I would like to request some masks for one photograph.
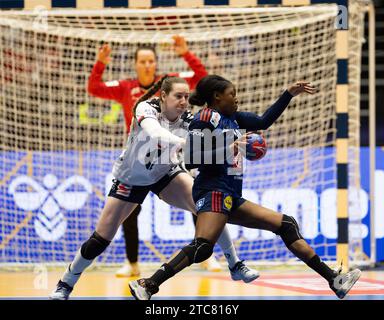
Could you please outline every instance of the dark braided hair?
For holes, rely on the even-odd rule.
[[[202,106],[206,105],[211,105],[214,99],[214,93],[217,92],[223,93],[232,83],[228,80],[220,76],[216,75],[208,75],[203,78],[197,83],[195,91],[191,94],[189,98],[189,102],[191,105]]]
[[[165,75],[151,87],[150,88],[143,96],[138,99],[134,106],[134,110],[135,110],[139,103],[140,103],[147,100],[157,93],[160,89],[166,93],[167,94],[169,94],[172,89],[174,83],[183,83],[187,84],[186,80],[182,78],[178,77]]]

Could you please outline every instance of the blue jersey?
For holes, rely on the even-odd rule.
[[[212,190],[225,192],[241,196],[243,173],[241,167],[241,161],[242,159],[240,154],[230,155],[229,144],[240,137],[239,125],[235,118],[235,114],[229,117],[225,116],[210,108],[205,108],[196,114],[189,126],[189,142],[188,146],[192,156],[194,165],[199,168],[199,173],[194,182],[194,193],[206,190]]]
[[[219,191],[237,197],[242,197],[242,188],[243,174],[242,163],[243,159],[240,153],[237,153],[230,150],[229,145],[242,136],[240,129],[249,131],[264,130],[268,128],[282,113],[288,105],[293,96],[286,90],[281,97],[261,116],[255,114],[250,112],[236,112],[229,116],[224,115],[210,108],[204,108],[195,115],[189,126],[189,131],[186,149],[186,158],[185,160],[187,167],[199,168],[199,174],[194,181],[193,190],[194,199],[208,191]]]

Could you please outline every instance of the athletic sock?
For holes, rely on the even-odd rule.
[[[228,230],[226,226],[222,232],[217,242],[220,247],[221,248],[228,263],[229,268],[233,268],[238,261],[240,261],[240,260],[237,255],[235,248],[232,241]]]
[[[314,255],[308,262],[306,262],[307,265],[319,274],[329,282],[331,282],[337,274],[336,273],[336,272],[323,262],[318,255]]]
[[[189,259],[185,252],[181,249],[179,252],[174,255],[168,263],[164,263],[149,279],[150,279],[154,282],[159,286],[164,282],[182,270],[190,265]]]
[[[175,275],[176,272],[174,270],[169,264],[165,263],[149,278],[149,279],[153,281],[157,286],[159,286],[167,280]]]
[[[62,281],[68,284],[69,286],[74,287],[74,286],[80,277],[82,272],[92,263],[94,259],[90,260],[83,258],[79,249],[73,261],[67,268],[61,280]]]

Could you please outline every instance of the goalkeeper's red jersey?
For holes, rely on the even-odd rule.
[[[133,114],[133,107],[135,103],[147,90],[140,85],[137,79],[116,80],[105,82],[102,81],[102,76],[106,66],[101,62],[96,62],[92,70],[88,83],[88,94],[101,98],[113,100],[121,104],[123,109],[127,133],[129,132]],[[196,56],[190,52],[188,52],[182,56],[194,73],[192,77],[185,76],[182,74],[174,73],[169,75],[183,77],[188,83],[192,91],[200,79],[207,75],[207,72],[204,66]],[[157,75],[155,81],[161,80],[162,75]]]

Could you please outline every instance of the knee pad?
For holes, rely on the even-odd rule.
[[[209,241],[203,238],[196,238],[187,246],[182,249],[182,250],[186,255],[188,257],[189,261],[190,264],[203,262],[211,256],[213,252],[213,244]]]
[[[98,256],[107,248],[110,243],[111,242],[103,238],[96,232],[94,232],[90,238],[84,243],[83,244],[81,248],[81,253],[82,257],[88,260],[92,260]]]
[[[299,231],[299,227],[296,221],[292,216],[288,216],[283,214],[282,224],[281,226],[275,233],[281,237],[287,247],[288,247],[297,240],[304,239],[302,236]]]

